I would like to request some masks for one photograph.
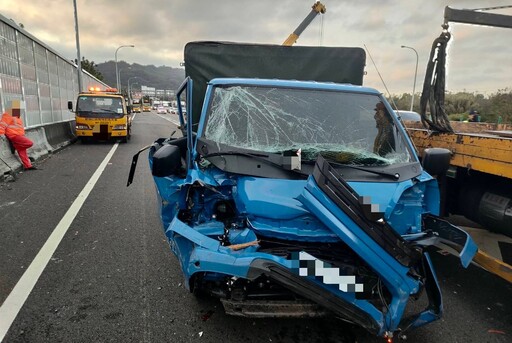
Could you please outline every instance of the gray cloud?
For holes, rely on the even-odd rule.
[[[119,50],[118,59],[132,63],[162,65],[178,67],[183,58],[183,47],[188,41],[213,40],[281,44],[310,11],[313,0],[252,1],[236,0],[108,0],[77,0],[79,16],[81,51],[83,56],[98,63],[114,59],[114,52],[119,45],[134,44],[136,48]],[[467,8],[508,5],[511,1],[485,0],[475,1],[463,0],[402,1],[396,0],[347,0],[343,1],[323,0],[328,13],[314,20],[298,40],[298,45],[355,46],[362,47],[365,43],[392,93],[411,92],[416,58],[412,50],[400,48],[401,44],[414,47],[419,53],[417,92],[421,87],[427,60],[433,40],[441,33],[444,7]],[[511,86],[512,65],[510,39],[511,31],[506,29],[477,27],[460,24],[451,24],[454,36],[449,51],[448,86],[453,92],[461,90],[491,92]],[[28,31],[69,59],[76,57],[73,5],[70,0],[0,0],[0,10],[3,15],[23,23]],[[384,90],[372,63],[368,58],[365,82],[369,86]],[[512,9],[496,12],[512,15]]]

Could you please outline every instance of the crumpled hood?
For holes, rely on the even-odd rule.
[[[349,182],[350,186],[362,197],[363,204],[371,204],[372,212],[384,213],[384,218],[401,234],[418,232],[421,228],[421,214],[425,212],[437,214],[436,200],[438,203],[439,195],[436,185],[430,183],[435,182],[428,174],[423,174],[415,182],[408,180],[401,182]],[[252,177],[239,177],[234,197],[237,207],[251,218],[255,220],[288,220],[311,215],[300,201],[299,197],[307,183],[307,180],[294,180],[272,179]]]

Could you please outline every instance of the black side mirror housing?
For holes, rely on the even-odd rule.
[[[441,175],[445,174],[448,169],[450,165],[451,155],[451,151],[447,149],[443,148],[428,148],[423,151],[422,166],[429,174],[434,175]]]
[[[128,105],[127,108],[127,113],[130,114],[132,113],[132,106]]]
[[[178,146],[166,144],[164,145],[155,152],[153,156],[152,175],[160,177],[175,175],[179,174],[180,170],[183,166],[182,164],[181,157],[180,149]]]
[[[71,111],[73,111],[73,105],[72,101],[68,101],[68,109]]]

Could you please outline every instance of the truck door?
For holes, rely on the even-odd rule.
[[[192,105],[192,94],[193,80],[188,76],[180,86],[177,93],[177,98],[178,112],[180,123],[180,125],[183,135],[187,137],[187,163],[188,169],[192,167],[191,161],[193,161],[194,150],[193,150],[195,143],[193,134]],[[185,91],[184,97],[186,100],[185,112],[182,105],[182,95]],[[197,127],[195,127],[195,131],[197,131]]]

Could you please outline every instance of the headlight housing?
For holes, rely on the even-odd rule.
[[[90,130],[90,127],[88,125],[82,124],[76,124],[76,130]]]

